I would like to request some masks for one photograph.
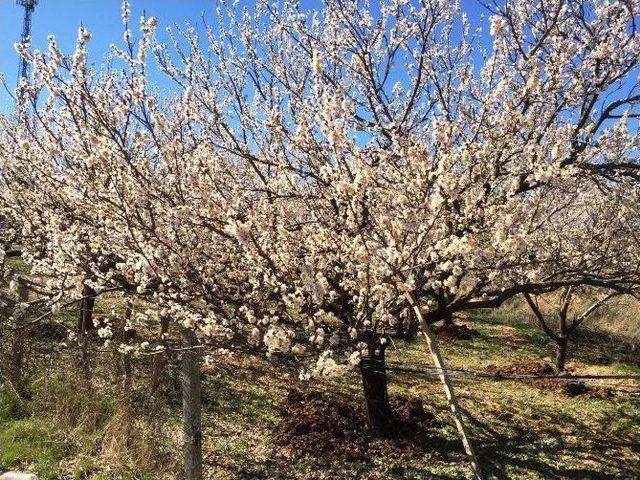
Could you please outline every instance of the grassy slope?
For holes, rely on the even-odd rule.
[[[284,372],[264,360],[239,358],[223,359],[220,365],[206,368],[204,393],[205,457],[207,479],[383,479],[466,478],[467,471],[459,442],[444,400],[442,389],[436,379],[402,375],[390,375],[390,394],[407,394],[421,398],[437,417],[437,425],[429,432],[431,448],[425,454],[406,459],[391,454],[387,442],[375,441],[368,458],[354,462],[333,457],[299,456],[289,449],[272,444],[272,432],[278,421],[278,405],[290,387],[297,384],[295,372]],[[587,396],[569,397],[555,390],[521,382],[456,379],[455,383],[461,404],[470,414],[472,435],[482,463],[491,478],[640,478],[640,404],[638,397],[618,396],[607,400]],[[150,470],[137,466],[134,458],[105,457],[104,438],[107,431],[114,428],[113,411],[100,421],[101,438],[64,425],[44,408],[32,408],[37,414],[30,414],[22,405],[0,409],[0,469],[18,466],[30,467],[45,479],[64,478],[176,478],[175,466],[179,459],[179,425],[176,406],[169,433],[172,456]],[[450,342],[442,345],[449,367],[482,369],[552,356],[549,341],[517,310],[511,309],[464,320],[480,331],[480,336],[471,340]],[[569,366],[575,373],[640,373],[640,353],[619,347],[618,338],[585,334],[583,339],[589,342],[570,347]],[[389,352],[389,360],[431,365],[423,341],[410,344],[397,343]],[[360,401],[360,380],[355,374],[342,379],[312,385],[345,395],[355,403]],[[5,406],[10,403],[5,395],[1,401]]]

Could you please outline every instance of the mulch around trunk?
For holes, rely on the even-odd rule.
[[[439,340],[446,341],[465,340],[469,340],[479,336],[479,332],[478,331],[463,324],[454,324],[447,324],[434,328],[434,333]]]
[[[274,437],[276,444],[289,446],[296,450],[311,454],[341,453],[348,458],[359,458],[366,452],[366,443],[363,439],[366,426],[366,418],[363,411],[338,399],[319,392],[303,392],[299,390],[291,390],[287,396],[280,408],[280,421],[277,427]]]
[[[587,395],[595,398],[608,399],[615,397],[616,393],[613,389],[596,385],[590,385],[581,381],[571,381],[563,380],[562,375],[557,378],[525,379],[519,381],[527,382],[540,388],[560,393],[570,397],[574,397],[582,395]],[[543,361],[531,360],[524,360],[510,365],[497,367],[498,366],[488,365],[487,370],[493,373],[502,374],[512,374],[539,375],[543,376],[554,375],[555,371],[552,365]]]
[[[280,407],[280,421],[274,434],[275,443],[281,446],[287,446],[296,452],[318,455],[335,455],[350,460],[359,460],[366,459],[366,454],[374,438],[367,428],[365,408],[361,405],[355,404],[347,399],[317,391],[309,391],[291,390]],[[398,425],[397,434],[394,438],[384,440],[391,456],[406,458],[424,451],[424,439],[428,436],[426,430],[433,427],[435,423],[434,415],[425,410],[421,400],[402,396],[397,396],[389,400]]]
[[[490,372],[498,374],[514,374],[537,375],[554,375],[554,370],[553,366],[546,362],[535,360],[523,360],[509,365],[501,366],[489,365],[486,369]]]

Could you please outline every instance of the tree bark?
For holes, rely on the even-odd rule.
[[[415,314],[412,309],[409,309],[407,314],[406,321],[400,324],[404,326],[404,330],[402,338],[407,341],[411,341],[415,340],[418,334],[419,328],[419,324]]]
[[[564,372],[565,368],[566,357],[568,348],[568,337],[560,337],[556,343],[555,369],[557,374]]]
[[[123,355],[123,372],[124,376],[123,381],[123,387],[125,398],[125,404],[129,414],[131,412],[132,403],[131,402],[132,398],[133,376],[133,363],[130,352]],[[130,320],[133,313],[133,304],[131,300],[127,300],[124,313],[122,335],[122,340],[125,344],[131,341],[132,337],[132,331],[127,329],[127,325]]]
[[[83,334],[94,328],[92,316],[95,304],[96,294],[95,290],[86,284],[83,285],[81,305],[78,320],[78,332]]]
[[[80,310],[78,313],[78,334],[80,342],[80,370],[82,373],[82,377],[88,388],[91,388],[91,361],[89,353],[89,343],[88,332],[93,329],[93,311],[96,301],[96,291],[86,284],[82,286],[82,299],[80,303]]]
[[[157,398],[162,382],[164,370],[167,362],[166,353],[154,355],[151,380],[151,392],[153,397]],[[164,346],[166,343],[165,337],[169,328],[169,319],[163,316],[160,320],[159,344]]]
[[[9,370],[9,378],[15,391],[20,398],[27,398],[27,391],[24,376],[24,371],[25,345],[24,331],[20,323],[13,332],[11,346],[11,358]],[[19,279],[18,294],[20,302],[28,302],[29,298],[29,289],[23,281]]]
[[[387,376],[385,366],[385,349],[381,347],[374,351],[370,350],[370,357],[362,359],[360,366],[367,414],[368,426],[375,435],[383,437],[389,437],[395,432],[395,421],[389,402],[387,383]]]
[[[196,348],[198,342],[194,331],[185,331],[183,335],[185,348],[189,348],[182,355],[182,384],[184,455],[184,468],[185,480],[202,480],[203,476],[202,463],[202,435],[201,412],[200,354]]]
[[[568,288],[564,291],[563,298],[563,304],[559,316],[559,335],[556,339],[556,351],[555,364],[556,374],[560,374],[564,371],[567,351],[569,328],[567,321],[568,308],[570,304],[572,289]]]
[[[94,327],[93,322],[93,312],[95,304],[96,294],[95,290],[84,283],[82,291],[82,298],[78,318],[78,332],[81,350],[80,367],[83,379],[89,389],[91,385],[91,370],[88,333]]]

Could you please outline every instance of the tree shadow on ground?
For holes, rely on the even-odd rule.
[[[478,450],[478,457],[486,473],[496,478],[508,478],[508,472],[513,469],[526,470],[535,472],[545,479],[583,479],[639,478],[640,474],[640,438],[629,438],[606,432],[606,426],[601,429],[596,429],[572,415],[560,412],[552,416],[545,414],[536,419],[539,424],[547,426],[533,430],[530,425],[519,425],[513,422],[513,415],[509,415],[510,420],[507,429],[493,412],[484,412],[488,415],[483,419],[466,412],[475,432],[477,444],[482,445]],[[553,458],[560,455],[571,456],[576,467],[557,468],[554,464]],[[627,457],[616,455],[620,448],[627,448],[638,460],[635,464]],[[559,430],[560,425],[572,427],[569,434]],[[638,416],[632,413],[629,417],[629,421],[636,421]],[[500,431],[493,425],[501,425]]]
[[[609,365],[613,363],[621,363],[631,365],[636,367],[640,367],[640,346],[629,342],[628,338],[621,335],[583,328],[576,330],[572,337],[570,345],[570,355],[574,358],[584,363],[596,365]]]

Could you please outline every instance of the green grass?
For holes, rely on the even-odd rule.
[[[25,467],[36,474],[43,480],[55,479],[59,478],[59,464],[65,457],[69,450],[69,445],[62,434],[56,431],[55,425],[41,418],[24,418],[17,420],[4,422],[0,434],[0,470]]]
[[[626,374],[629,375],[640,375],[640,365],[635,364],[621,363],[614,363],[610,366],[622,375]]]
[[[11,393],[0,390],[0,425],[17,420],[20,420],[31,415],[29,404],[25,401],[22,400],[15,395]]]
[[[87,461],[82,459],[81,452],[87,450],[95,452],[95,441],[90,434],[83,434],[70,424],[72,415],[80,422],[84,412],[91,411],[93,416],[98,412],[105,412],[105,407],[100,405],[100,396],[90,399],[72,386],[63,376],[53,377],[30,386],[34,397],[31,402],[22,401],[12,393],[0,392],[0,471],[11,469],[23,469],[33,472],[42,480],[65,478],[89,478],[81,474],[87,470]],[[66,460],[78,455],[71,477],[67,476],[61,464]],[[66,404],[66,413],[61,407]]]
[[[38,475],[39,480],[112,480],[171,478],[170,470],[175,463],[165,456],[156,456],[156,447],[162,440],[150,437],[148,424],[138,419],[127,437],[123,425],[130,425],[126,415],[118,406],[117,392],[103,385],[101,389],[86,389],[75,377],[72,367],[68,365],[70,375],[56,374],[37,378],[31,386],[32,399],[28,402],[22,401],[10,393],[0,392],[0,471],[12,469],[28,471]]]
[[[27,263],[21,257],[11,257],[6,260],[6,265],[10,268],[16,271],[16,272],[26,274],[30,272],[31,266]]]

